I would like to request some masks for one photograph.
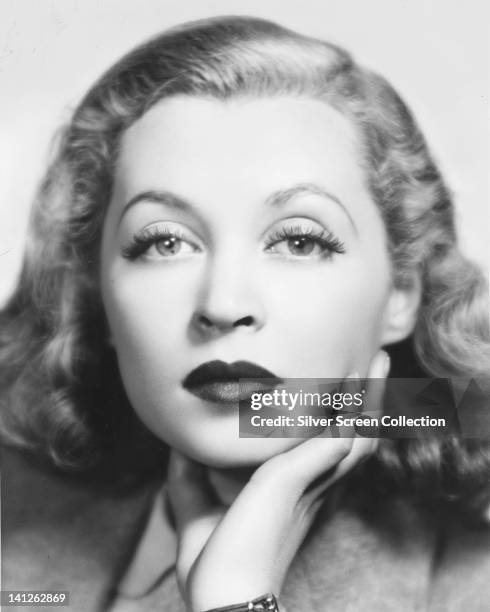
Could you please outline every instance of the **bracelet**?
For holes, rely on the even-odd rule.
[[[253,600],[242,603],[207,610],[206,612],[280,612],[277,601],[274,595],[270,593],[268,593]]]

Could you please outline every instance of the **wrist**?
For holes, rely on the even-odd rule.
[[[286,612],[282,606],[280,609],[276,597],[271,593],[267,593],[251,600],[236,604],[233,604],[216,608],[209,609],[203,612]]]

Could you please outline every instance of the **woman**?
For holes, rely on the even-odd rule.
[[[5,588],[69,590],[71,610],[206,610],[246,603],[272,592],[290,610],[484,609],[488,599],[489,535],[483,521],[488,504],[489,452],[483,441],[451,437],[377,441],[371,437],[257,438],[238,437],[236,404],[240,396],[236,379],[349,378],[385,379],[392,356],[391,375],[488,379],[489,336],[483,276],[457,249],[451,198],[407,107],[384,79],[358,66],[344,50],[257,19],[232,17],[187,24],[158,36],[125,56],[92,87],[66,126],[34,210],[23,272],[17,291],[2,315],[2,419],[5,541]],[[368,385],[369,407],[380,406],[384,385]],[[274,609],[273,599],[256,604]],[[461,528],[462,516],[474,527]]]

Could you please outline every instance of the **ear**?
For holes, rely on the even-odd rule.
[[[421,299],[421,282],[420,277],[417,273],[406,286],[400,287],[393,286],[385,309],[383,326],[381,340],[381,345],[387,345],[395,343],[408,337],[414,329]]]

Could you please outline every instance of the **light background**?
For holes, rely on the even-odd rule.
[[[488,194],[490,125],[488,112],[489,92],[488,2],[481,0],[282,0],[0,0],[0,306],[13,288],[20,265],[30,201],[45,166],[51,138],[57,126],[68,118],[70,112],[91,84],[108,66],[125,52],[149,36],[181,21],[222,14],[244,14],[266,17],[305,33],[327,39],[345,46],[363,63],[379,71],[395,85],[416,114],[454,193],[463,250],[488,270],[490,233]]]

